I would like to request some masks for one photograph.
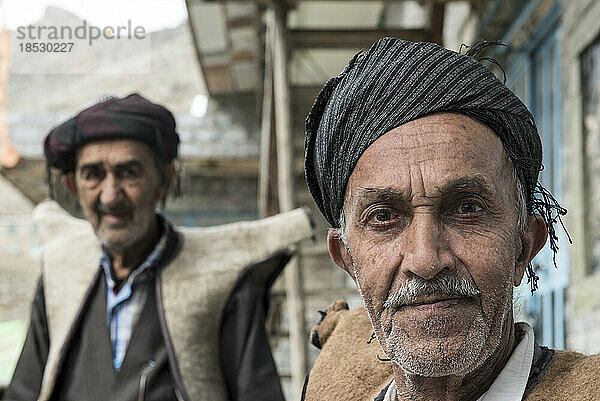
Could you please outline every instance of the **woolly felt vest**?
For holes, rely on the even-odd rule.
[[[391,362],[380,361],[384,356],[376,339],[371,340],[372,327],[368,316],[364,308],[349,309],[345,301],[338,301],[328,308],[321,322],[312,329],[311,342],[318,347],[321,351],[307,378],[305,385],[303,401],[337,400],[352,401],[373,401],[393,378]],[[577,401],[600,400],[600,355],[587,356],[574,352],[556,351],[554,357],[546,371],[525,401]]]
[[[312,236],[311,222],[305,210],[299,209],[262,220],[205,228],[182,228],[184,242],[181,250],[173,260],[160,271],[163,312],[170,339],[168,346],[172,347],[187,399],[216,401],[227,400],[227,392],[220,368],[218,339],[223,310],[241,272],[251,264],[265,259],[297,242]],[[100,248],[89,222],[69,216],[56,202],[44,202],[37,207],[34,214],[43,242],[43,274],[50,346],[39,399],[46,401],[54,388],[64,346],[68,344],[73,325],[81,311],[83,300],[99,268]]]

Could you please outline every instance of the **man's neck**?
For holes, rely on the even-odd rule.
[[[426,377],[410,374],[394,363],[394,374],[397,388],[397,400],[402,401],[406,400],[417,401],[425,400],[432,401],[475,401],[487,391],[508,361],[516,345],[514,323],[510,318],[509,332],[504,335],[498,348],[481,366],[474,371],[463,376],[455,375],[440,377]]]
[[[115,280],[122,280],[128,277],[131,271],[141,264],[153,250],[161,236],[161,232],[157,220],[155,219],[147,235],[131,247],[124,250],[119,250],[107,249],[111,257],[111,263]]]

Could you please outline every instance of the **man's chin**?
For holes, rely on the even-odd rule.
[[[470,306],[467,308],[454,309],[440,313],[431,313],[431,311],[417,311],[409,310],[404,308],[394,312],[388,320],[386,334],[389,337],[393,337],[395,332],[398,338],[404,338],[415,345],[432,343],[434,345],[440,343],[462,343],[466,340],[473,325],[482,321],[481,317],[476,308]]]
[[[419,348],[417,353],[412,354],[401,351],[391,355],[392,359],[401,369],[410,374],[426,377],[441,377],[453,375],[465,375],[470,372],[475,370],[480,364],[479,362],[482,352],[481,344],[465,344],[460,347],[448,346],[444,342],[440,342],[437,346],[427,346]]]
[[[483,356],[486,342],[485,328],[480,327],[478,318],[471,322],[472,326],[451,324],[443,319],[435,320],[416,326],[413,330],[407,330],[399,336],[386,339],[387,356],[405,371],[416,375],[428,377],[438,377],[465,374],[476,369],[479,365]]]
[[[112,229],[108,230],[104,229],[97,232],[98,237],[105,247],[111,250],[120,251],[125,250],[133,246],[138,239],[137,236],[130,234],[130,230],[124,229]]]
[[[125,231],[131,228],[132,223],[129,219],[121,218],[111,218],[107,216],[103,216],[99,222],[99,230],[105,231],[107,235],[110,235],[112,230],[118,233],[120,231]]]

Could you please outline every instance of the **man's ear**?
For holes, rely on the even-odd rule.
[[[176,171],[173,162],[166,164],[162,167],[161,175],[162,173],[162,181],[157,194],[157,201],[163,201],[167,194],[169,189],[174,181],[176,177]]]
[[[74,172],[67,172],[63,177],[64,182],[65,186],[69,192],[70,193],[75,197],[79,196],[78,195],[78,190],[76,185],[75,176]]]
[[[348,250],[341,237],[340,229],[330,229],[327,236],[328,246],[329,253],[333,261],[340,267],[350,274],[356,283],[355,274],[352,263],[352,259],[350,254]]]
[[[538,252],[542,249],[546,242],[548,235],[546,225],[542,217],[536,214],[528,215],[526,225],[521,240],[521,251],[516,260],[515,273],[515,280],[514,285],[516,286],[520,285],[526,269],[529,264]]]

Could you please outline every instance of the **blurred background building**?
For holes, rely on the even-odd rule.
[[[14,28],[1,23],[11,9],[0,12],[0,25],[13,39],[0,41],[0,222],[0,387],[9,380],[25,334],[29,305],[40,269],[36,230],[29,217],[34,206],[47,197],[41,142],[50,127],[70,116],[102,94],[140,92],[174,111],[182,140],[180,165],[183,197],[168,200],[166,214],[178,224],[203,226],[257,218],[302,205],[312,208],[318,230],[316,241],[301,245],[296,262],[287,268],[273,288],[268,330],[287,400],[299,399],[300,386],[318,351],[308,343],[308,329],[319,320],[319,311],[337,299],[346,298],[352,306],[362,306],[351,279],[329,260],[325,240],[327,225],[310,198],[303,180],[304,119],[318,91],[329,77],[337,75],[356,52],[383,36],[437,42],[455,51],[480,39],[501,41],[509,46],[492,48],[487,54],[503,64],[508,84],[533,111],[544,144],[544,166],[541,181],[570,212],[563,221],[574,241],[571,247],[562,231],[556,269],[548,248],[534,262],[540,278],[539,289],[532,297],[525,282],[516,292],[518,315],[534,324],[539,343],[588,352],[600,352],[600,240],[600,64],[600,2],[592,0],[408,0],[388,1],[262,0],[230,1],[172,0],[173,9],[184,10],[182,19],[172,26],[151,29],[149,48],[96,46],[93,55],[80,60],[74,56],[53,60],[52,73],[28,72],[27,58],[17,53]],[[48,26],[80,23],[84,17],[66,3],[53,2],[34,23]],[[88,65],[89,73],[63,73],[67,62]],[[99,72],[106,63],[122,72],[108,74]],[[151,70],[139,72],[148,62]],[[135,21],[135,9],[127,17]]]

